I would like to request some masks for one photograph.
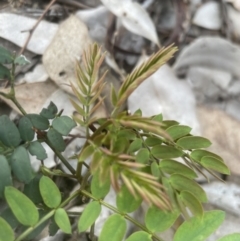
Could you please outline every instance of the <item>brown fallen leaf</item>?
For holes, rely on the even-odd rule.
[[[47,81],[45,82],[33,83],[29,84],[27,83],[15,86],[15,88],[16,98],[27,113],[38,113],[42,110],[43,105],[50,95],[57,90],[57,86],[52,82],[51,81]],[[1,99],[12,108],[20,114],[22,114],[21,113],[12,101],[1,96],[0,97]],[[10,89],[6,88],[7,89],[1,89],[1,92],[8,93]]]
[[[228,166],[232,174],[240,175],[240,122],[230,116],[224,112],[220,110],[206,107],[202,106],[197,106],[197,112],[198,118],[202,132],[202,136],[208,138],[212,142],[212,146],[208,149],[214,152],[221,156],[224,160]]]

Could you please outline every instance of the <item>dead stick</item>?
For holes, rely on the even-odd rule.
[[[52,0],[46,8],[42,14],[31,29],[29,31],[29,35],[26,41],[19,54],[19,55],[23,54],[23,53],[25,50],[33,34],[33,33],[43,18],[48,11],[51,7],[57,0]]]

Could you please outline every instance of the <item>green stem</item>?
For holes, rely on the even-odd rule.
[[[120,211],[115,207],[107,203],[100,199],[95,198],[93,195],[85,190],[80,190],[81,193],[86,196],[94,200],[99,202],[100,204],[117,213],[121,215],[127,220],[128,220],[133,223],[133,224],[141,229],[146,232],[150,234],[155,240],[160,241],[164,241],[164,240],[157,236],[147,229],[148,228],[137,221],[127,214]]]
[[[14,94],[11,99],[13,103],[14,103],[24,116],[28,114],[26,112],[17,100],[15,96],[15,94]]]

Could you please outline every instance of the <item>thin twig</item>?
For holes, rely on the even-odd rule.
[[[52,0],[46,8],[42,14],[31,29],[29,31],[29,35],[26,41],[19,54],[19,55],[23,54],[23,53],[25,50],[34,32],[41,21],[51,7],[57,0]]]

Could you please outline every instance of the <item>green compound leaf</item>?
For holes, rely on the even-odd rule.
[[[209,212],[205,212],[202,218],[197,217],[193,217],[183,223],[177,230],[174,236],[174,237],[173,241],[181,241],[185,240],[198,241],[203,241],[215,231],[221,224],[224,220],[226,214],[222,211],[211,211]]]
[[[200,162],[203,167],[208,168],[214,171],[216,171],[220,173],[230,175],[230,171],[228,167],[220,160],[215,158],[216,157],[206,156],[200,159],[202,160]]]
[[[235,234],[230,234],[223,237],[218,240],[219,241],[239,241],[240,239],[240,233],[233,233]]]
[[[194,195],[200,202],[205,202],[207,201],[207,197],[205,192],[204,191],[200,186],[200,185],[195,182],[195,181],[188,178],[182,175],[178,174],[173,174],[169,179],[171,184],[173,187],[175,189],[179,191],[187,191]]]
[[[10,79],[11,73],[10,75],[10,70],[1,64],[0,65],[0,80],[3,79]]]
[[[206,148],[210,146],[211,144],[211,142],[207,139],[203,137],[197,136],[187,136],[189,137],[184,137],[178,140],[176,143],[185,150],[196,149],[202,148]]]
[[[61,201],[61,194],[58,188],[54,182],[48,177],[47,176],[43,176],[40,180],[39,185],[40,192],[44,202],[46,206],[47,206],[50,208],[56,208],[60,205]]]
[[[34,132],[32,123],[28,117],[24,116],[20,119],[18,127],[22,140],[27,141],[32,141],[34,138],[35,132]]]
[[[47,130],[49,127],[49,123],[48,119],[40,115],[36,114],[27,114],[26,117],[28,117],[32,123],[32,124],[36,129],[43,130]]]
[[[37,159],[39,160],[43,160],[47,158],[47,154],[46,151],[42,145],[42,144],[37,141],[33,141],[35,142],[31,142],[28,149],[31,155],[36,156]]]
[[[203,215],[203,208],[201,204],[196,197],[189,192],[187,191],[182,191],[179,195],[179,197],[185,206],[189,208],[193,215],[196,216],[202,217]]]
[[[14,58],[12,53],[5,48],[1,46],[0,47],[0,63],[3,64],[11,64],[13,62]]]
[[[11,227],[4,219],[0,217],[0,241],[14,241],[14,233]]]
[[[170,228],[174,223],[178,217],[179,215],[179,211],[176,210],[171,212],[162,210],[157,207],[153,206],[151,206],[148,210],[145,217],[145,223],[147,228],[152,232],[162,232]]]
[[[162,144],[162,140],[160,138],[154,137],[147,137],[146,141],[145,139],[145,144],[150,147],[156,146],[157,145],[161,145]]]
[[[55,118],[56,114],[57,114],[58,110],[57,106],[51,101],[47,108],[43,108],[40,114],[42,116],[48,119],[52,119]]]
[[[0,197],[1,199],[4,195],[4,190],[6,186],[10,186],[12,185],[11,172],[7,159],[2,155],[0,155]]]
[[[143,148],[139,150],[136,156],[136,162],[144,164],[147,164],[149,160],[150,153],[149,153],[148,149],[144,148]]]
[[[20,138],[20,134],[15,124],[11,121],[7,115],[3,115],[1,116],[0,117],[0,141],[5,145],[9,147],[14,147],[18,146],[21,140]]]
[[[20,182],[28,183],[32,180],[33,176],[34,178],[29,156],[29,155],[27,151],[24,146],[18,146],[14,151],[11,157],[10,163],[12,170],[14,174]]]
[[[16,57],[14,61],[15,64],[18,65],[22,66],[32,63],[23,55],[19,55],[21,56]]]
[[[58,151],[63,152],[65,150],[66,146],[66,145],[62,136],[59,132],[52,128],[47,132],[47,137],[52,146]]]
[[[100,214],[101,212],[101,205],[96,201],[92,201],[94,202],[90,202],[85,208],[78,222],[78,230],[79,232],[83,232],[87,230],[96,220]]]
[[[136,232],[129,236],[126,240],[127,241],[152,241],[151,235],[150,234],[143,231],[139,231],[137,232]]]
[[[5,197],[7,202],[13,213],[17,219],[20,223],[26,226],[33,226],[37,223],[39,218],[39,214],[37,209],[31,200],[21,192],[13,187],[6,187],[5,190]]]
[[[181,125],[176,125],[172,126],[166,129],[166,131],[172,138],[174,140],[178,139],[187,135],[191,132],[191,128],[187,126]]]
[[[117,194],[116,203],[118,209],[122,212],[127,213],[131,213],[139,208],[142,202],[142,198],[138,197],[137,198],[133,197],[133,196],[130,192],[126,186],[127,185],[122,185],[121,189],[120,190]]]
[[[190,155],[193,160],[197,162],[200,162],[201,160],[204,156],[213,157],[223,162],[223,159],[219,156],[214,153],[210,152],[211,151],[201,150],[196,150],[192,151]]]
[[[140,139],[135,139],[130,145],[128,151],[126,152],[131,153],[132,153],[139,150],[142,146],[142,140]]]
[[[155,146],[151,149],[152,156],[153,155],[157,158],[164,158],[162,159],[171,158],[175,158],[180,157],[184,154],[183,153],[182,151],[175,148],[171,146],[159,145]]]
[[[104,224],[104,225],[100,234],[99,241],[105,241],[111,239],[111,241],[122,241],[123,238],[125,234],[127,226],[125,219],[120,215],[118,214],[114,214],[110,216]]]
[[[191,179],[193,179],[197,177],[197,174],[191,169],[185,165],[177,161],[170,159],[165,159],[161,161],[159,165],[162,171],[169,174],[173,174],[176,173],[181,174]]]
[[[54,129],[58,131],[61,135],[67,136],[70,132],[76,125],[76,124],[70,117],[66,116],[60,116],[53,120],[53,121],[52,125]]]
[[[54,217],[54,219],[59,228],[65,233],[70,234],[72,233],[71,228],[71,226],[69,218],[66,212],[63,208],[60,208],[56,210]]]
[[[97,173],[94,173],[93,178],[91,182],[91,191],[94,197],[99,198],[104,198],[109,192],[111,184],[110,179],[110,178],[105,179],[104,182],[101,182],[99,176],[99,172],[95,172]]]

